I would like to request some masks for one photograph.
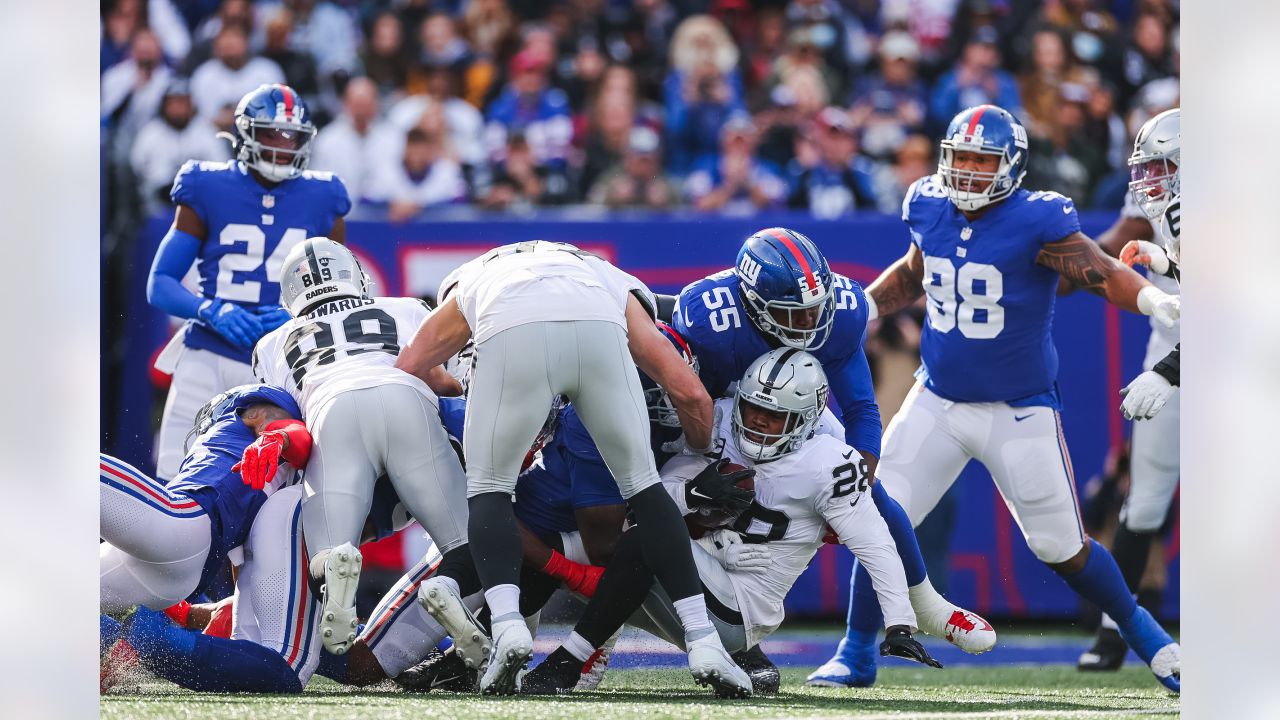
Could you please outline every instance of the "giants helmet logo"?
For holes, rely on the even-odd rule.
[[[741,278],[747,282],[751,286],[755,286],[762,268],[760,264],[748,255],[744,254],[738,268],[738,272]]]

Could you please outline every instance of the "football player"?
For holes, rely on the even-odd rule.
[[[971,458],[984,463],[1034,553],[1075,591],[1115,618],[1123,637],[1168,689],[1179,689],[1180,648],[1147,611],[1137,605],[1110,553],[1084,534],[1059,412],[1061,407],[1056,380],[1058,360],[1050,332],[1059,275],[1125,309],[1151,315],[1167,327],[1179,318],[1180,302],[1105,253],[1080,231],[1073,201],[1056,193],[1020,190],[1027,160],[1027,134],[1013,115],[997,106],[983,105],[967,109],[953,118],[943,139],[938,173],[914,182],[903,201],[903,216],[912,237],[907,253],[877,278],[866,293],[870,315],[894,313],[927,294],[927,319],[921,343],[922,364],[916,386],[888,427],[878,477],[916,524],[926,516]],[[874,636],[864,633],[876,616],[875,598],[854,586],[847,639],[853,652],[855,678],[869,685],[874,676]]]
[[[880,450],[880,417],[864,346],[867,314],[862,288],[849,278],[832,272],[816,245],[804,235],[785,228],[768,228],[749,237],[739,251],[735,267],[692,283],[681,291],[673,315],[673,326],[699,360],[703,382],[712,396],[721,397],[755,359],[772,348],[789,347],[807,350],[821,362],[845,424],[844,441],[857,450],[868,474],[874,478]],[[993,646],[997,636],[988,621],[950,603],[932,588],[909,518],[877,483],[871,484],[871,496],[897,542],[911,591],[911,601],[922,631],[947,639],[969,653],[983,653]],[[835,659],[811,678],[815,685],[850,685],[849,659],[842,648]]]
[[[157,476],[164,481],[174,477],[183,458],[183,440],[201,404],[228,387],[254,382],[249,363],[251,349],[260,337],[289,319],[279,302],[278,274],[283,259],[294,246],[310,236],[327,235],[342,243],[345,236],[344,216],[352,207],[343,183],[330,173],[306,170],[315,131],[306,106],[294,89],[281,85],[264,85],[244,96],[234,114],[233,160],[225,162],[188,161],[178,172],[170,196],[176,207],[175,220],[158,249],[146,284],[149,303],[173,316],[189,320],[157,361],[157,368],[174,375],[162,417],[157,456]],[[199,291],[193,295],[181,282],[194,264],[199,275]]]
[[[344,246],[326,238],[310,238],[295,246],[284,259],[280,279],[280,298],[292,319],[261,339],[253,353],[253,372],[266,381],[281,384],[296,398],[315,440],[314,454],[305,471],[306,492],[302,504],[311,579],[323,605],[320,622],[322,643],[333,654],[344,654],[358,637],[355,601],[362,560],[357,544],[372,502],[376,479],[384,473],[409,513],[423,525],[444,558],[434,581],[443,588],[437,598],[443,610],[469,629],[452,634],[460,649],[479,666],[489,644],[460,600],[480,588],[467,542],[466,486],[462,467],[440,422],[437,395],[425,381],[394,368],[395,358],[428,313],[425,304],[414,298],[373,298],[368,295],[369,280],[355,256]],[[457,383],[439,365],[423,373],[437,388],[458,392]]]
[[[1152,320],[1143,373],[1128,386],[1122,410],[1130,419],[1145,420],[1132,426],[1131,482],[1111,550],[1129,587],[1136,592],[1146,567],[1152,540],[1163,525],[1180,478],[1180,396],[1172,390],[1178,386],[1179,331]],[[1132,179],[1121,218],[1097,239],[1101,248],[1131,265],[1136,261],[1151,267],[1148,279],[1163,291],[1177,293],[1176,263],[1167,263],[1170,248],[1177,248],[1180,226],[1179,168],[1180,162],[1180,111],[1176,108],[1152,117],[1138,133],[1130,160]],[[1094,645],[1079,658],[1077,667],[1083,670],[1115,670],[1122,666],[1129,648],[1105,614]],[[1129,405],[1150,401],[1150,416],[1129,413]],[[1156,598],[1146,601],[1139,594],[1139,601],[1153,611]]]
[[[268,493],[292,480],[292,469],[306,466],[312,439],[300,421],[301,411],[286,391],[266,385],[248,385],[224,391],[199,410],[189,451],[176,477],[165,486],[115,457],[100,454],[100,597],[102,613],[121,613],[138,604],[160,611],[204,590],[222,565],[229,551],[243,544],[251,526]],[[254,475],[256,486],[247,485],[237,470],[246,453],[253,461],[264,453],[273,459]]]
[[[679,512],[662,488],[649,447],[649,424],[636,365],[667,389],[681,417],[690,447],[708,450],[711,444],[712,402],[700,382],[654,325],[655,299],[641,282],[597,257],[568,244],[534,241],[501,246],[453,271],[442,284],[441,303],[400,356],[397,366],[420,376],[458,352],[474,335],[475,351],[464,438],[472,542],[492,618],[493,655],[480,681],[481,693],[513,694],[517,675],[532,656],[532,637],[520,613],[521,544],[511,502],[522,460],[558,394],[572,401],[637,519],[644,547],[677,609],[688,637],[690,672],[720,687],[750,691],[750,679],[730,660],[710,622]]]
[[[941,667],[911,635],[917,629],[903,566],[889,529],[868,496],[871,474],[852,448],[830,433],[814,434],[827,406],[827,379],[817,358],[796,348],[779,348],[758,358],[739,381],[735,398],[717,401],[716,445],[722,448],[723,460],[708,465],[708,458],[682,454],[663,467],[663,481],[674,499],[687,513],[686,499],[720,495],[717,489],[754,474],[754,499],[733,521],[732,532],[722,533],[721,542],[763,546],[770,561],[764,566],[733,567],[712,555],[702,543],[691,541],[710,613],[726,649],[736,652],[758,644],[782,623],[785,596],[821,546],[829,529],[854,552],[870,574],[886,616],[887,634],[881,652]],[[523,679],[523,692],[537,694],[568,692],[577,682],[580,665],[640,607],[662,636],[679,646],[681,637],[670,600],[661,593],[650,594],[654,573],[639,551],[637,533],[625,533],[594,597],[569,640]],[[748,469],[722,475],[725,460]],[[688,493],[691,486],[700,486],[700,493]]]

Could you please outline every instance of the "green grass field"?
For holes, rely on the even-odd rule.
[[[900,667],[881,668],[877,688],[865,690],[840,690],[803,687],[804,669],[783,669],[783,690],[778,696],[719,702],[706,689],[698,688],[685,670],[611,670],[598,692],[556,698],[536,697],[492,698],[467,695],[404,693],[394,686],[356,691],[317,677],[301,696],[221,695],[190,693],[161,681],[149,681],[125,694],[110,694],[101,700],[101,717],[107,720],[239,720],[334,720],[352,718],[415,720],[426,718],[552,720],[618,720],[672,718],[979,718],[1122,718],[1179,715],[1179,699],[1156,684],[1145,668],[1127,667],[1118,673],[1082,674],[1070,666],[960,667],[939,672]]]

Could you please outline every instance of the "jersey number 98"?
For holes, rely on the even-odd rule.
[[[961,265],[958,271],[950,258],[925,256],[924,261],[924,288],[929,297],[927,308],[929,319],[934,329],[944,334],[956,328],[968,339],[989,339],[997,337],[1004,328],[1005,316],[1004,308],[998,303],[1003,293],[1003,276],[994,265],[970,262]]]

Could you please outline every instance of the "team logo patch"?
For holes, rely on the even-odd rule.
[[[747,281],[750,285],[755,286],[762,268],[760,264],[748,255],[744,254],[738,268],[739,273],[743,279]]]

